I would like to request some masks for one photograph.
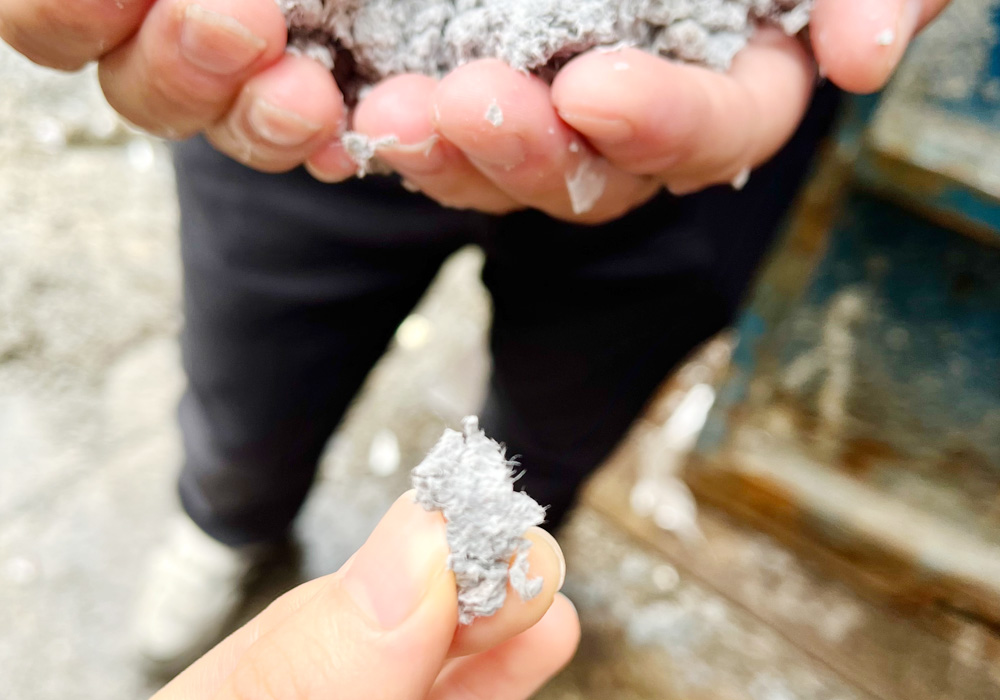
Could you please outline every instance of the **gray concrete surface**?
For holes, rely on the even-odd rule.
[[[152,694],[157,684],[139,673],[129,642],[129,613],[146,557],[176,505],[172,481],[180,459],[172,412],[183,383],[174,336],[179,326],[176,215],[166,148],[121,126],[102,104],[91,72],[68,77],[37,69],[0,46],[0,700],[134,699]],[[585,698],[750,698],[754,700],[851,700],[867,698],[757,619],[619,532],[606,518],[584,508],[564,536],[571,571],[567,587],[580,609],[587,632],[579,658],[541,696],[549,700]],[[387,358],[379,365],[325,457],[319,481],[300,519],[301,562],[263,585],[254,602],[259,605],[293,582],[334,570],[362,540],[394,497],[406,488],[406,472],[449,424],[478,405],[488,364],[483,343],[489,303],[477,280],[478,252],[465,251],[453,259],[418,312],[404,323]]]

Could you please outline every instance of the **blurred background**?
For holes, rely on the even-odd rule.
[[[586,635],[576,661],[539,696],[548,700],[600,698],[687,700],[997,700],[1000,692],[1000,1],[959,0],[917,45],[887,93],[851,101],[737,327],[709,343],[672,377],[594,482],[561,538],[570,564],[566,591],[580,609]],[[0,46],[0,700],[135,699],[155,692],[132,653],[127,625],[145,559],[175,508],[174,479],[180,456],[173,411],[183,383],[175,337],[180,326],[176,209],[167,147],[124,126],[103,102],[92,71],[66,76],[38,68]],[[298,524],[299,559],[260,584],[246,616],[295,583],[339,568],[407,484],[407,474],[443,430],[479,405],[488,366],[484,337],[490,303],[478,280],[480,253],[471,248],[454,255],[421,305],[405,322],[324,456],[320,479]]]

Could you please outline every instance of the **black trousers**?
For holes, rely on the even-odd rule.
[[[444,209],[386,177],[334,186],[318,183],[301,170],[279,176],[256,173],[220,155],[199,139],[177,146],[175,157],[181,208],[186,326],[183,337],[184,365],[190,383],[179,410],[186,457],[180,480],[181,501],[190,516],[211,535],[233,546],[283,537],[309,489],[322,448],[375,361],[449,254],[469,242],[479,244],[487,254],[483,277],[495,303],[490,342],[494,363],[482,424],[520,458],[526,473],[520,484],[541,503],[549,506],[549,526],[561,523],[582,481],[610,452],[658,384],[693,347],[731,322],[758,264],[805,175],[818,143],[831,124],[837,94],[821,89],[797,136],[771,163],[756,171],[743,192],[721,187],[679,199],[665,194],[618,221],[597,227],[570,226],[533,211],[498,217]]]

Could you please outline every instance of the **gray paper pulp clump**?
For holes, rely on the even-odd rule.
[[[544,522],[544,509],[525,493],[514,490],[515,475],[512,462],[505,457],[503,448],[479,429],[477,417],[464,418],[462,432],[447,430],[425,459],[411,472],[417,500],[425,509],[441,511],[447,522],[447,536],[450,549],[449,567],[455,574],[458,589],[459,623],[468,624],[476,618],[495,614],[504,605],[508,582],[523,600],[529,600],[540,593],[543,583],[541,578],[528,579],[528,553],[531,543],[523,535],[528,529]]]
[[[669,58],[725,71],[737,53],[745,46],[758,23],[777,25],[790,34],[796,34],[808,24],[814,0],[276,0],[289,25],[289,50],[315,58],[332,70],[349,104],[355,103],[360,93],[388,77],[411,72],[439,78],[464,63],[481,58],[498,58],[517,69],[534,72],[549,80],[568,59],[591,48],[632,46]],[[578,215],[590,210],[604,192],[603,174],[586,161],[565,178],[573,209]],[[395,145],[394,140],[375,141],[353,132],[343,136],[345,150],[358,165],[360,177],[376,166],[378,149]],[[503,122],[502,112],[490,110],[485,117],[498,128]]]
[[[634,46],[675,59],[725,70],[750,37],[757,22],[776,24],[792,35],[806,27],[814,0],[276,0],[288,19],[291,48],[317,58],[336,70],[343,87],[355,89],[394,75],[411,72],[440,77],[460,65],[478,58],[499,58],[515,68],[549,74],[571,56],[598,46]]]

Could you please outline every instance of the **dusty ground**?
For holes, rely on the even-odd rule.
[[[63,76],[37,69],[0,47],[0,700],[136,699],[156,689],[136,668],[127,635],[130,608],[145,556],[176,506],[172,481],[180,459],[172,412],[182,383],[175,337],[179,324],[174,200],[167,152],[162,145],[123,129],[102,104],[91,74]],[[584,698],[750,698],[754,700],[851,700],[872,697],[850,687],[755,618],[637,544],[594,511],[584,508],[565,533],[570,572],[567,589],[581,610],[587,632],[579,660],[542,694],[549,700]],[[400,329],[396,342],[328,451],[319,482],[301,518],[302,562],[269,582],[258,602],[298,579],[331,571],[346,558],[405,484],[405,473],[439,434],[442,426],[476,407],[487,365],[482,340],[489,304],[476,279],[478,253],[467,250],[454,259],[424,304]],[[772,554],[786,564],[789,557],[770,544]]]

